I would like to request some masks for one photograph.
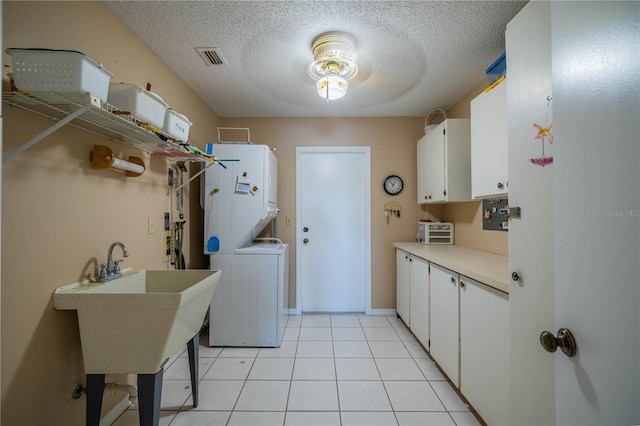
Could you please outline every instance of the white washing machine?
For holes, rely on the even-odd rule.
[[[280,347],[288,313],[288,244],[277,244],[256,244],[234,250],[234,254],[217,254],[211,256],[211,269],[220,269],[222,274],[210,305],[209,346],[254,347]]]

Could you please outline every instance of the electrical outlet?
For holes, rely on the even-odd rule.
[[[153,217],[149,216],[148,219],[148,234],[150,235],[155,234],[156,231],[155,220]]]
[[[289,216],[285,217],[285,226],[292,226],[292,220]]]

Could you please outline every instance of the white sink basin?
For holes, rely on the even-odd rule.
[[[84,364],[86,374],[156,374],[165,362],[192,339],[200,329],[207,310],[220,277],[220,271],[202,270],[160,270],[138,271],[124,270],[123,277],[104,283],[79,282],[56,289],[53,296],[55,308],[61,310],[77,310]]]

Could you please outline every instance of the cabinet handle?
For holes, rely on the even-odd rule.
[[[432,198],[430,194],[428,197],[428,199],[431,199]]]
[[[408,260],[410,258],[408,256],[404,256],[406,257],[404,258]]]
[[[465,283],[462,281],[460,281],[460,288],[463,289],[465,288]]]
[[[412,258],[409,258],[409,262],[412,262]]]
[[[504,184],[500,182],[497,184],[497,188],[501,190],[504,188]]]
[[[443,193],[444,196],[448,195],[447,194],[446,190],[444,190]]]
[[[455,277],[451,277],[451,283],[455,283],[456,279],[455,281]]]

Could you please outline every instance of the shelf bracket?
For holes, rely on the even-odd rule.
[[[3,163],[26,150],[57,130],[61,127],[67,124],[90,109],[92,105],[85,105],[67,116],[45,130],[22,145],[10,152],[3,156]]]

